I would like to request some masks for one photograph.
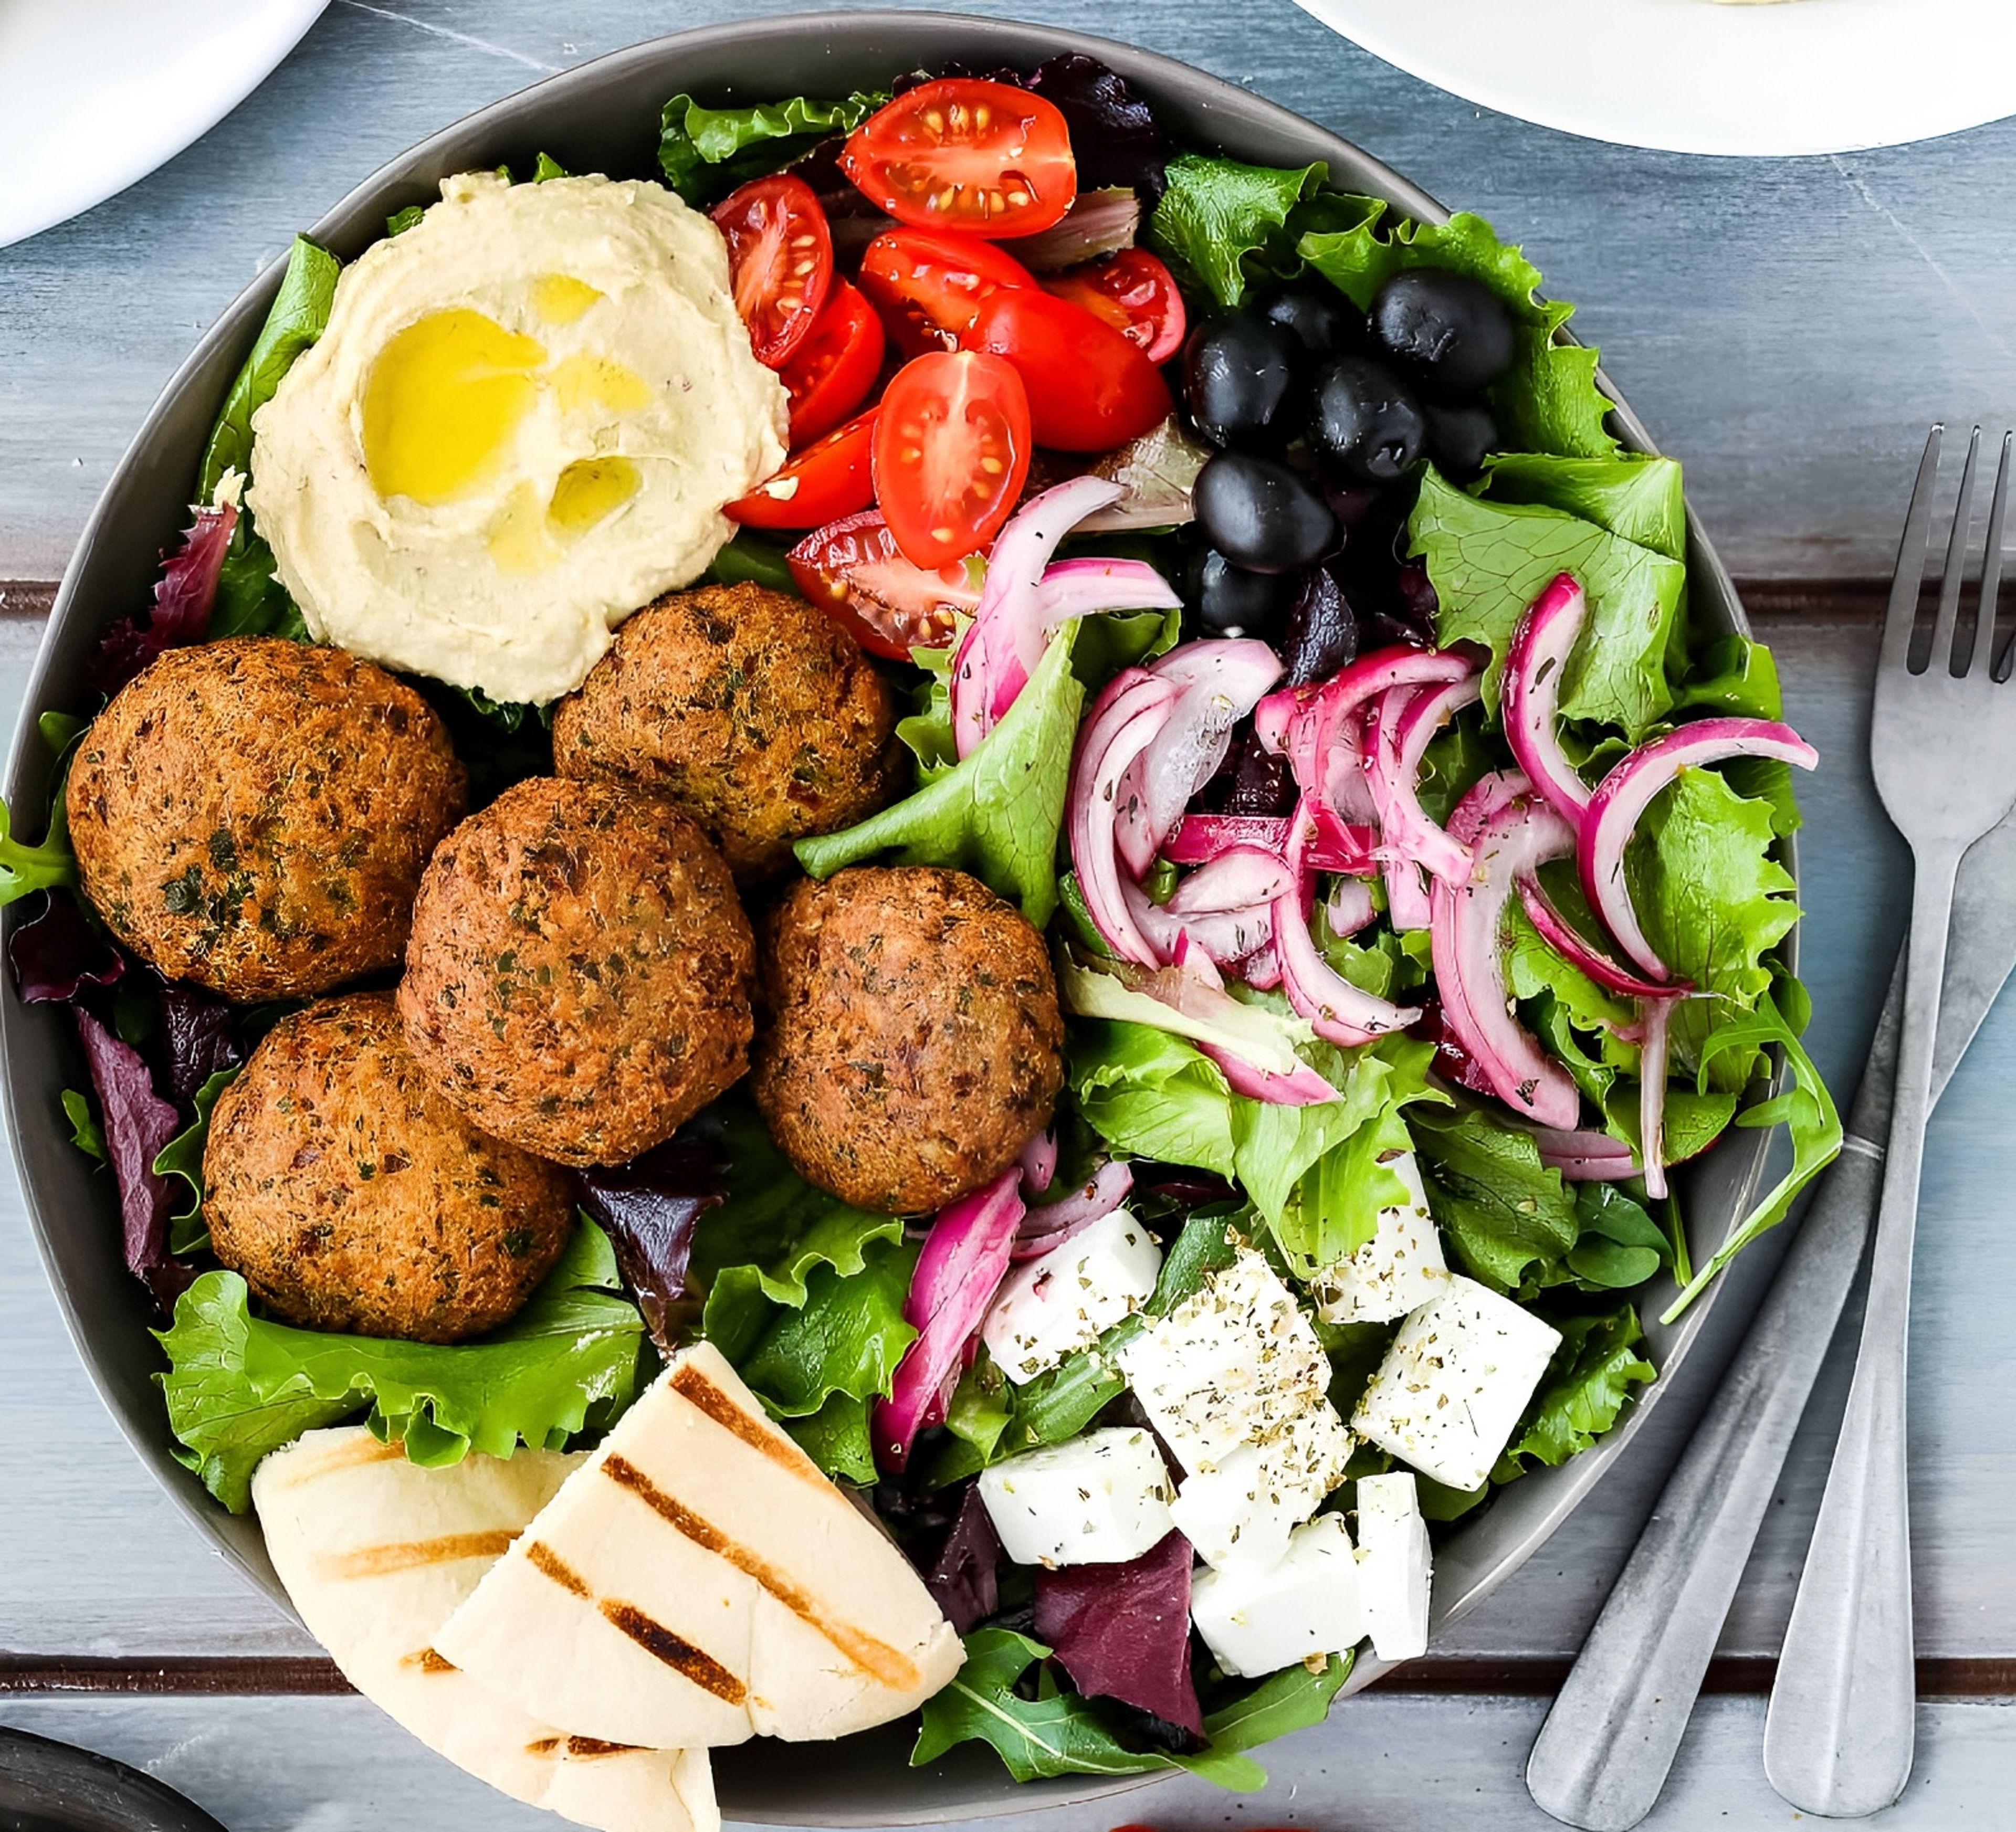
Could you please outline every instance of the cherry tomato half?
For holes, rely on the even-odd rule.
[[[963,351],[934,351],[913,359],[896,374],[884,393],[873,444],[875,497],[902,552],[920,566],[935,567],[983,548],[1007,519],[1026,480],[1032,445],[1030,402],[1022,379],[1012,365],[996,355]]]
[[[790,397],[790,431],[794,447],[803,448],[833,430],[861,405],[879,376],[885,348],[885,335],[880,319],[856,286],[836,277],[824,308],[780,373]]]
[[[1026,89],[988,81],[953,77],[921,84],[889,103],[858,127],[847,140],[839,162],[846,176],[877,206],[901,221],[919,227],[957,229],[989,237],[1025,235],[1050,227],[1063,216],[1077,194],[1076,168],[1064,117],[1053,103]]]
[[[1187,318],[1180,292],[1168,267],[1145,248],[1134,247],[1044,279],[1043,289],[1086,310],[1114,326],[1154,364],[1166,362],[1183,346]]]
[[[726,506],[724,513],[742,525],[765,528],[800,529],[814,527],[866,508],[874,499],[872,460],[874,427],[880,408],[873,408],[792,455],[776,474],[745,497]]]
[[[735,302],[759,362],[774,369],[782,366],[808,334],[825,303],[834,274],[830,227],[816,197],[805,182],[787,173],[754,180],[734,192],[711,213],[727,245]]]
[[[877,236],[863,252],[859,286],[880,315],[890,336],[902,354],[913,357],[934,348],[956,348],[960,337],[970,329],[981,301],[1002,288],[1035,288],[1036,278],[1000,247],[968,234],[900,228]]]
[[[1026,387],[1036,443],[1065,452],[1098,452],[1121,445],[1161,423],[1172,412],[1172,399],[1157,368],[1118,330],[1084,308],[1046,292],[1004,290],[984,301],[963,342],[968,348],[1000,356],[1013,365]]]
[[[872,509],[823,527],[801,541],[787,556],[792,572],[805,596],[835,619],[870,652],[891,659],[909,660],[913,647],[948,647],[955,635],[955,614],[975,609],[979,593],[963,560],[932,569],[920,567],[902,556],[882,514]]]

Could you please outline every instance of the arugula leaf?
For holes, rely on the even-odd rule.
[[[1057,901],[1056,858],[1084,689],[1071,664],[1080,624],[1063,624],[1004,718],[967,758],[909,797],[848,830],[799,841],[794,849],[801,866],[816,879],[884,853],[893,853],[898,862],[966,869],[1019,906],[1029,923],[1039,929],[1046,924]]]
[[[156,1333],[171,1365],[160,1379],[180,1459],[234,1513],[249,1506],[250,1477],[260,1459],[307,1431],[370,1408],[369,1426],[382,1440],[403,1439],[409,1460],[432,1467],[456,1463],[471,1449],[507,1458],[520,1442],[556,1448],[591,1422],[608,1420],[628,1403],[634,1389],[643,1320],[622,1295],[614,1251],[600,1229],[583,1220],[560,1262],[516,1318],[486,1337],[446,1346],[314,1332],[252,1317],[247,1283],[236,1272],[215,1270],[200,1276],[178,1301],[171,1327]]]
[[[1389,216],[1377,204],[1359,221],[1313,225],[1297,244],[1301,257],[1364,308],[1388,278],[1403,269],[1426,266],[1463,273],[1489,287],[1508,307],[1514,319],[1515,353],[1512,367],[1489,391],[1489,399],[1504,443],[1514,450],[1585,457],[1607,457],[1618,448],[1605,422],[1612,404],[1596,387],[1597,351],[1557,341],[1557,334],[1574,312],[1572,305],[1537,297],[1541,274],[1517,246],[1502,243],[1485,218],[1463,212],[1438,226]]]
[[[1618,726],[1635,743],[1674,703],[1665,660],[1687,582],[1684,564],[1580,518],[1550,509],[1481,500],[1453,487],[1431,466],[1424,477],[1409,526],[1412,553],[1424,559],[1438,599],[1438,632],[1441,642],[1475,641],[1492,651],[1483,689],[1488,707],[1496,711],[1503,663],[1517,625],[1530,604],[1559,572],[1571,572],[1582,585],[1589,605],[1588,621],[1565,669],[1560,709],[1566,718]]]
[[[394,238],[416,226],[423,218],[427,206],[412,203],[392,214],[386,218],[386,235],[388,239]]]
[[[59,780],[52,797],[52,808],[47,833],[40,845],[31,845],[12,837],[11,817],[4,801],[0,801],[0,907],[37,891],[76,883],[76,862],[68,838],[66,804]]]
[[[1255,1791],[1265,1784],[1266,1775],[1244,1752],[1277,1737],[1321,1722],[1351,1669],[1352,1655],[1333,1656],[1320,1674],[1298,1665],[1263,1679],[1245,1695],[1204,1717],[1209,1747],[1190,1756],[1129,1748],[1096,1708],[1075,1692],[1059,1689],[1046,1667],[1038,1676],[1031,1698],[1017,1685],[1050,1651],[1043,1643],[1005,1628],[981,1628],[965,1637],[966,1661],[949,1686],[926,1702],[910,1764],[916,1767],[936,1760],[962,1742],[977,1740],[991,1744],[1018,1783],[1066,1774],[1121,1775],[1178,1767],[1235,1791]]]
[[[1478,493],[1494,500],[1549,507],[1595,524],[1616,535],[1678,561],[1686,556],[1687,520],[1681,466],[1669,458],[1620,452],[1606,458],[1566,457],[1543,453],[1509,452],[1487,456]]]
[[[704,577],[713,582],[725,585],[752,582],[794,597],[802,596],[787,559],[785,547],[743,528],[717,552]]]
[[[1615,1184],[1590,1182],[1576,1186],[1573,1197],[1583,1231],[1564,1263],[1583,1288],[1625,1290],[1645,1283],[1672,1260],[1672,1244],[1639,1202]]]
[[[1297,204],[1323,182],[1327,169],[1321,161],[1299,169],[1266,168],[1218,157],[1185,153],[1172,160],[1167,168],[1167,188],[1143,230],[1144,240],[1183,276],[1204,290],[1222,308],[1240,304],[1249,278],[1248,266],[1279,243]],[[1383,207],[1370,199],[1352,199],[1375,218]]]
[[[1838,1157],[1844,1143],[1843,1126],[1831,1096],[1795,1031],[1770,994],[1760,997],[1754,1011],[1726,1021],[1711,1031],[1702,1048],[1698,1078],[1705,1089],[1725,1056],[1750,1063],[1770,1046],[1783,1049],[1791,1074],[1791,1084],[1784,1092],[1755,1105],[1737,1115],[1736,1125],[1753,1129],[1786,1125],[1793,1153],[1793,1166],[1743,1222],[1739,1222],[1662,1316],[1661,1322],[1672,1323],[1738,1253],[1785,1217],[1797,1195]],[[1808,1003],[1803,987],[1787,975],[1780,984],[1787,1004],[1805,1009]]]
[[[886,93],[856,92],[841,100],[823,100],[800,97],[743,108],[709,109],[684,93],[672,97],[663,109],[658,160],[669,185],[689,203],[700,207],[716,201],[747,180],[785,168],[831,135],[847,134],[889,99]]]
[[[1651,1382],[1657,1371],[1635,1347],[1643,1337],[1636,1309],[1628,1303],[1606,1313],[1553,1319],[1563,1337],[1517,1435],[1492,1470],[1492,1483],[1514,1481],[1535,1464],[1554,1467],[1586,1449],[1614,1427],[1633,1385]]]
[[[1558,1173],[1543,1165],[1535,1139],[1475,1109],[1450,1115],[1421,1109],[1409,1116],[1417,1157],[1432,1216],[1471,1276],[1503,1295],[1529,1296],[1546,1282],[1581,1236],[1583,1221]]]
[[[103,1162],[109,1160],[103,1131],[92,1109],[89,1096],[78,1089],[64,1089],[59,1096],[63,1109],[70,1126],[73,1143],[88,1155]]]

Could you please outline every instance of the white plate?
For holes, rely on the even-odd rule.
[[[328,0],[0,0],[0,123],[5,124],[6,175],[0,187],[0,247],[63,221],[132,184],[199,138],[246,97],[285,56],[323,9]]]
[[[1549,127],[1622,144],[1700,153],[1767,155],[1836,153],[1942,135],[2016,113],[2016,0],[1787,0],[1776,5],[1716,5],[1711,0],[1298,0],[1323,23],[1392,63],[1470,100]]]

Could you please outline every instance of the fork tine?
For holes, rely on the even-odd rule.
[[[1950,672],[1956,658],[1954,638],[1971,537],[1974,495],[1982,432],[1978,424],[1972,430],[1964,460],[1959,495],[1946,552],[1935,624],[1927,665]]]
[[[1900,670],[1907,666],[1928,542],[1931,516],[1939,467],[1943,423],[1931,426],[1907,513],[1881,646],[1879,668]]]
[[[2006,431],[2003,440],[1991,506],[1982,581],[1972,670],[1986,670],[1993,665],[1997,610],[2011,480],[2012,434]]]

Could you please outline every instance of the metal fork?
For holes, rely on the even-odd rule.
[[[1930,1108],[1933,1052],[1956,876],[1964,854],[2016,804],[2016,690],[1994,679],[1996,613],[2011,481],[2011,435],[2002,439],[1975,631],[1964,648],[1957,637],[1982,434],[1976,427],[1969,443],[1928,657],[1917,673],[1910,663],[1943,429],[1934,426],[1921,465],[1883,632],[1873,710],[1870,758],[1885,811],[1913,850],[1915,871],[1899,1069],[1867,1304],[1849,1400],[1778,1667],[1766,1725],[1763,1759],[1772,1786],[1797,1808],[1828,1817],[1863,1817],[1895,1801],[1908,1780],[1913,1754],[1915,1701],[1906,1447],[1906,1381],[1909,1292],[1924,1132]]]

